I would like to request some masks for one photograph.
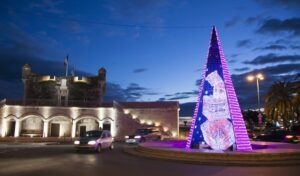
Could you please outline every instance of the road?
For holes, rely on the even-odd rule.
[[[263,176],[271,175],[272,176],[283,175],[288,176],[299,175],[300,171],[300,166],[276,167],[256,167],[210,166],[204,165],[186,164],[175,162],[159,160],[155,160],[128,155],[123,152],[123,148],[129,146],[119,143],[121,144],[116,144],[114,151],[106,150],[99,154],[95,153],[76,153],[72,145],[41,145],[37,144],[15,145],[10,145],[0,144],[0,176],[10,176],[15,175],[19,176],[34,175],[51,176],[49,175],[78,176],[112,176],[116,175],[127,176],[200,176],[219,176],[223,175],[238,176],[248,175]]]

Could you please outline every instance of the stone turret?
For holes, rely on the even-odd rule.
[[[29,82],[29,81],[31,73],[31,68],[29,64],[25,64],[24,66],[23,64],[22,71],[22,79],[24,87],[23,94],[23,104],[27,103],[26,102],[27,97],[27,93],[29,85],[28,86]]]
[[[98,76],[100,80],[104,80],[105,82],[106,78],[106,69],[102,67],[102,69],[101,67],[98,71]]]
[[[106,69],[102,67],[102,69],[101,67],[98,71],[98,82],[99,96],[100,100],[99,98],[99,104],[100,106],[103,100],[103,97],[105,93],[106,85]]]
[[[65,106],[69,106],[70,102],[72,106],[77,105],[87,104],[95,106],[101,105],[103,96],[105,92],[106,76],[106,71],[104,68],[100,68],[95,76],[75,76],[67,78],[63,76],[42,75],[32,72],[31,67],[26,63],[22,68],[22,73],[21,78],[23,82],[24,91],[23,100],[24,104],[28,104],[37,102],[41,102],[48,105]]]
[[[28,79],[29,75],[30,77],[31,72],[31,68],[29,64],[25,64],[24,66],[23,64],[22,71],[22,80],[27,79]]]

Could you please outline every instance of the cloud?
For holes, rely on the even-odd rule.
[[[21,69],[23,65],[27,63],[31,65],[34,72],[38,72],[42,74],[46,72],[49,74],[57,74],[61,75],[64,74],[63,57],[61,62],[57,61],[48,60],[45,56],[52,57],[58,53],[58,51],[51,49],[57,47],[56,41],[46,35],[46,33],[40,33],[44,36],[41,39],[38,33],[34,36],[33,36],[24,31],[24,30],[14,23],[3,20],[0,24],[0,84],[0,99],[5,98],[21,98],[22,92]],[[50,47],[46,45],[52,45]]]
[[[9,99],[21,99],[23,92],[23,86],[21,78],[21,69],[24,64],[30,64],[33,73],[61,76],[65,74],[65,70],[63,62],[64,56],[62,56],[61,61],[53,60],[48,59],[55,56],[55,53],[59,52],[57,48],[62,48],[57,46],[56,43],[51,40],[51,38],[47,38],[47,33],[41,32],[42,37],[36,35],[34,36],[27,33],[15,24],[10,22],[11,23],[0,23],[0,95],[0,99],[6,98]],[[136,101],[141,99],[143,95],[156,95],[157,93],[133,83],[125,88],[121,87],[119,84],[107,82],[107,91],[104,100],[109,101],[115,100],[122,101]],[[80,75],[91,76],[92,74],[79,70],[76,70],[76,75]],[[52,47],[57,49],[55,50],[50,48]],[[56,57],[61,55],[56,54]],[[51,47],[47,46],[51,44]]]
[[[234,59],[228,59],[227,62],[232,64],[238,62]]]
[[[283,80],[287,80],[295,77],[295,75],[300,74],[299,67],[300,69],[300,64],[283,64],[281,65],[271,66],[260,69],[258,69],[252,70],[242,74],[235,74],[231,76],[231,77],[233,81],[237,96],[240,104],[243,109],[252,108],[257,108],[257,102],[256,83],[254,82],[248,82],[246,79],[247,76],[251,74],[261,73],[264,74],[265,79],[264,80],[260,82],[260,88],[261,104],[263,105],[264,96],[265,96],[269,88],[274,82]]]
[[[266,67],[262,69],[256,70],[254,70],[254,72],[258,72],[260,71],[266,74],[267,75],[275,76],[279,76],[279,77],[283,75],[294,75],[300,72],[299,69],[300,67],[300,63],[292,63],[290,64],[281,64],[279,65]]]
[[[133,73],[141,73],[147,71],[149,69],[144,68],[141,68],[133,70]]]
[[[233,18],[225,22],[224,26],[227,27],[232,27],[236,25],[239,21],[240,20],[239,17],[233,17]]]
[[[37,55],[37,54],[45,51],[43,45],[39,45],[37,41],[31,36],[24,32],[23,30],[13,23],[0,23],[0,46],[1,52],[13,53],[17,52],[23,55],[31,55],[29,54]]]
[[[158,93],[150,91],[149,89],[142,87],[135,83],[131,83],[130,85],[125,88],[122,88],[119,84],[113,83],[108,82],[107,85],[106,90],[107,90],[105,95],[104,97],[104,101],[114,101],[112,100],[121,101],[136,101],[141,100],[141,98],[145,95],[157,95]]]
[[[195,84],[198,88],[200,86],[202,79],[199,79],[195,81]]]
[[[287,80],[295,77],[300,75],[299,67],[300,69],[300,63],[292,64],[284,64],[272,66],[268,66],[260,69],[248,70],[247,72],[240,74],[235,74],[231,75],[231,76],[241,108],[244,109],[253,108],[257,108],[257,97],[256,82],[248,82],[246,78],[248,75],[252,74],[262,73],[266,79],[260,82],[260,87],[261,105],[263,105],[264,97],[267,93],[268,89],[274,82],[282,80]],[[177,97],[173,95],[179,95],[178,97],[179,99],[184,98],[184,93],[181,97],[179,93],[177,94],[171,94],[160,99],[169,101],[169,97],[175,98]],[[195,106],[192,103],[188,105],[192,110]],[[192,115],[191,110],[189,110],[186,114]],[[196,90],[194,96],[197,96],[198,92]]]
[[[283,50],[287,49],[287,47],[283,45],[279,45],[273,44],[268,46],[262,47],[258,47],[252,50],[255,50],[253,51],[258,50]]]
[[[294,50],[300,49],[300,45],[290,45],[291,50],[292,49],[296,49]]]
[[[300,10],[300,1],[298,0],[256,0],[256,2],[257,2],[265,7],[274,7],[285,8],[295,10]]]
[[[64,24],[65,28],[67,28],[70,32],[75,33],[81,33],[83,32],[83,28],[79,22],[75,21],[65,21]]]
[[[62,14],[65,12],[60,8],[58,7],[64,2],[60,0],[43,0],[41,1],[35,2],[30,4],[30,8],[33,8],[41,10],[49,13],[56,14]]]
[[[229,56],[234,58],[242,54],[232,54]]]
[[[118,101],[135,101],[140,98],[140,97],[136,95],[132,96],[132,94],[127,92],[127,91],[118,84],[114,83],[107,82],[106,87],[106,92],[103,99],[104,99],[105,102],[110,102],[115,100]]]
[[[85,35],[78,35],[75,37],[79,43],[80,44],[83,46],[89,46],[89,45],[91,42],[91,40],[89,39],[90,38]]]
[[[192,97],[194,97],[198,95],[198,91],[194,90],[195,91],[187,92],[179,92],[172,94],[168,94],[164,95],[164,97],[159,98],[159,101],[172,100],[177,100],[186,99]]]
[[[237,53],[236,54],[232,54],[228,57],[226,57],[227,59],[227,63],[232,63],[230,64],[236,63],[238,59],[236,58],[241,55],[243,54]]]
[[[244,39],[246,40],[241,40],[237,41],[237,47],[249,47],[252,43],[253,42],[249,39]]]
[[[243,68],[238,68],[234,69],[234,70],[239,72],[251,70],[250,69],[249,67],[241,67]]]
[[[41,74],[59,75],[63,75],[65,72],[63,62],[44,60],[40,58],[23,58],[19,56],[15,56],[14,58],[10,56],[9,59],[0,59],[0,66],[1,64],[0,71],[0,99],[8,98],[9,99],[21,99],[23,92],[23,85],[21,79],[21,68],[25,63],[29,63],[33,72]],[[107,82],[106,86],[106,93],[104,97],[104,101],[111,101],[115,100],[120,101],[136,101],[141,99],[143,95],[156,95],[157,93],[151,91],[143,87],[141,87],[137,84],[132,83],[126,88],[122,88],[119,84]],[[80,70],[76,70],[76,75],[80,75],[91,76],[91,74]],[[2,56],[0,52],[0,57],[2,58],[3,54]]]
[[[248,25],[250,25],[258,22],[264,19],[262,17],[261,15],[256,15],[258,16],[248,17],[245,21],[245,23]]]
[[[156,34],[162,35],[164,31],[162,28],[156,28],[158,26],[164,26],[165,22],[162,13],[168,12],[169,0],[104,0],[101,2],[103,11],[108,11],[109,18],[113,21],[126,21],[126,24],[123,25],[124,27],[128,26],[133,27],[134,30],[130,31],[122,29],[114,28],[109,28],[109,31],[105,32],[107,36],[111,37],[118,36],[130,36],[135,39],[136,39],[143,35],[141,26],[153,26],[154,28],[148,28],[152,30],[158,33]],[[120,24],[118,25],[122,26],[122,24]]]
[[[271,54],[259,56],[254,59],[251,61],[246,61],[242,63],[247,64],[256,65],[269,64],[279,63],[286,62],[299,62],[300,60],[300,55],[287,55],[279,56],[272,53]]]
[[[186,103],[180,104],[180,109],[179,116],[182,117],[188,116],[192,117],[194,113],[194,110],[196,106],[196,102],[188,102],[190,103]]]
[[[274,19],[269,19],[264,21],[263,23],[256,32],[262,34],[280,34],[285,32],[290,34],[294,36],[300,36],[300,18],[292,18],[283,20],[272,18]]]
[[[275,82],[277,81],[290,79],[300,75],[300,72],[298,68],[300,68],[300,63],[298,64],[285,64],[265,67],[260,69],[248,70],[250,71],[240,74],[234,74],[231,76],[241,108],[241,109],[256,108],[258,107],[257,98],[257,93],[256,82],[249,82],[245,79],[249,74],[263,73],[266,80],[260,81],[260,89],[261,105],[263,105],[264,99],[269,87]],[[195,103],[188,103],[186,104],[182,104],[180,114],[181,112],[181,116],[193,116],[193,111],[195,107]],[[180,92],[175,94],[169,94],[162,98],[160,98],[161,101],[168,100],[171,98],[176,100],[181,99],[187,98],[189,96],[185,96],[185,93],[181,94]],[[194,96],[197,96],[198,91],[194,91]],[[176,99],[176,95],[178,95],[178,99]],[[191,92],[187,95],[192,94]]]
[[[277,46],[276,45],[287,47],[285,48],[290,49],[295,50],[300,49],[300,42],[296,40],[292,40],[282,39],[278,39],[278,40],[271,42],[269,42],[270,46],[273,45]]]
[[[0,99],[9,98],[20,99],[22,94],[22,90],[21,71],[23,65],[27,63],[30,64],[32,71],[33,72],[41,74],[54,75],[64,75],[65,71],[63,63],[63,59],[61,62],[57,61],[53,61],[45,60],[41,58],[33,56],[32,57],[28,56],[21,55],[13,53],[9,54],[10,53],[4,53],[0,50],[0,64]],[[88,73],[80,71],[76,71],[76,75],[91,75]]]
[[[168,1],[160,0],[112,0],[108,0],[103,3],[104,8],[109,10],[110,12],[112,17],[118,19],[123,19],[132,20],[133,22],[146,23],[144,22],[150,23],[153,25],[161,25],[163,22],[162,18],[160,17],[161,9],[165,8],[168,4]]]
[[[53,67],[54,70],[64,69],[63,64],[58,61],[53,61],[49,60],[49,58],[58,56],[60,52],[57,49],[59,45],[57,45],[57,41],[47,36],[47,33],[43,32],[39,34],[33,35],[29,34],[17,25],[13,23],[9,22],[2,22],[0,25],[0,53],[1,63],[0,68],[2,78],[7,76],[14,77],[14,74],[8,74],[18,70],[26,63],[31,64],[41,71],[44,71],[43,67]],[[42,68],[40,64],[44,64]],[[61,69],[58,65],[62,65]],[[63,63],[63,56],[62,61]]]

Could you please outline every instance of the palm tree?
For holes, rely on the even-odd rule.
[[[292,119],[293,119],[294,114],[293,105],[293,90],[292,86],[289,82],[285,82],[281,81],[277,82],[270,87],[268,92],[266,96],[265,97],[265,112],[268,118],[271,118],[271,120],[279,121],[281,119],[283,120],[283,124],[286,128],[288,125],[288,121]]]
[[[297,119],[295,120],[300,121],[300,81],[299,81],[295,83],[295,90],[293,102],[294,108],[293,106],[294,112],[295,114],[297,118]]]

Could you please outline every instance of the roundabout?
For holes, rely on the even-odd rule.
[[[180,140],[174,140],[170,141],[161,141],[149,142],[143,143],[135,148],[131,148],[125,149],[125,152],[133,155],[155,159],[169,160],[178,162],[187,163],[197,164],[214,165],[224,165],[247,166],[279,166],[300,165],[300,144],[277,143],[265,142],[259,142],[253,141],[251,142],[253,150],[248,152],[228,151],[222,151],[207,149],[186,149],[185,147],[186,141]]]

